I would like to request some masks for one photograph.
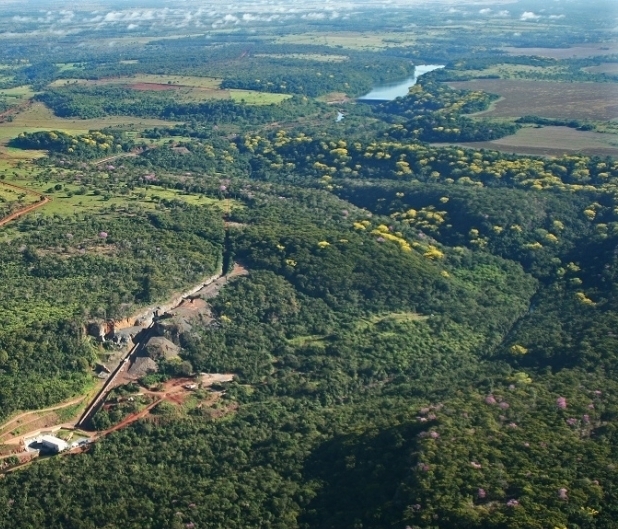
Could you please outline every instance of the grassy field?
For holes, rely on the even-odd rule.
[[[350,59],[347,55],[327,54],[298,53],[284,54],[265,54],[255,54],[255,57],[259,57],[283,59],[293,59],[313,61],[324,62],[342,62]]]
[[[54,215],[65,216],[77,213],[87,213],[111,207],[124,207],[131,204],[153,210],[161,200],[180,200],[193,205],[209,205],[222,209],[238,207],[238,203],[233,200],[220,200],[194,194],[189,194],[156,186],[136,187],[130,195],[107,198],[102,195],[96,195],[89,191],[85,194],[79,194],[80,186],[76,184],[68,184],[60,180],[56,181],[42,182],[23,176],[8,180],[8,181],[36,191],[44,193],[52,198],[51,202],[37,210],[35,214],[47,216]],[[54,191],[53,186],[58,183],[62,184],[63,189],[59,191]]]
[[[578,131],[573,128],[548,126],[542,128],[528,127],[520,129],[516,134],[488,142],[473,142],[456,144],[465,147],[490,149],[510,153],[544,156],[559,156],[565,154],[579,153],[590,156],[594,155],[603,157],[607,156],[618,157],[618,134],[605,134],[589,131]]]
[[[175,76],[141,74],[130,77],[123,77],[95,80],[72,79],[55,81],[49,86],[58,87],[74,85],[89,86],[115,85],[125,86],[142,91],[173,91],[175,99],[184,102],[194,102],[212,99],[231,99],[238,102],[243,101],[251,105],[264,105],[278,103],[290,97],[289,95],[253,91],[249,90],[225,90],[220,88],[221,79],[212,77]]]
[[[13,100],[17,102],[33,97],[34,93],[29,86],[20,86],[13,88],[0,90],[0,97],[2,97]]]
[[[39,195],[21,190],[11,186],[0,180],[0,217],[3,217],[33,204],[38,203],[40,199]]]
[[[278,43],[308,44],[313,45],[325,45],[331,47],[364,50],[377,50],[392,47],[402,47],[414,45],[417,39],[412,31],[408,34],[396,33],[375,34],[362,32],[342,32],[333,33],[310,33],[282,36],[277,39]]]
[[[53,87],[58,87],[70,85],[95,86],[115,84],[116,85],[127,85],[144,83],[153,84],[160,84],[174,86],[183,86],[201,88],[215,89],[219,88],[222,78],[171,75],[139,74],[134,76],[129,76],[109,78],[95,80],[75,79],[60,79],[53,82],[48,86]]]
[[[491,109],[477,114],[486,117],[518,117],[526,115],[536,115],[550,118],[583,119],[606,121],[618,118],[618,85],[610,83],[589,83],[577,82],[571,83],[494,79],[479,80],[448,83],[455,88],[483,91],[500,95],[503,99],[495,103]]]
[[[541,56],[558,59],[577,58],[583,58],[597,56],[612,55],[618,53],[618,44],[612,43],[592,43],[568,48],[526,48],[504,47],[501,50],[511,55]]]
[[[56,117],[43,103],[34,103],[26,110],[16,115],[12,122],[0,123],[0,142],[6,143],[7,140],[16,136],[21,132],[31,132],[43,130],[60,130],[68,133],[79,134],[94,130],[112,126],[131,125],[137,129],[155,126],[172,125],[176,122],[153,119],[117,116],[93,119],[75,120]]]
[[[524,75],[528,77],[536,74],[541,75],[562,73],[567,71],[567,68],[563,66],[546,66],[548,67],[514,64],[497,64],[481,70],[465,70],[459,71],[455,70],[451,73],[469,77],[469,76],[478,77],[491,75],[498,76],[502,79],[507,79],[520,77]]]

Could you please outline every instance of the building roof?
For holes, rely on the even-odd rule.
[[[69,446],[68,443],[61,439],[51,435],[44,435],[41,437],[41,441],[44,445],[56,448],[59,451],[67,450]]]

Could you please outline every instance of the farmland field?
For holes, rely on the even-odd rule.
[[[618,63],[604,63],[599,65],[586,68],[585,67],[585,71],[590,73],[597,74],[603,74],[618,75]]]
[[[618,85],[610,83],[585,83],[581,82],[567,83],[515,80],[488,79],[482,80],[449,83],[453,88],[472,90],[479,90],[500,95],[503,99],[499,100],[488,110],[478,114],[484,117],[518,117],[526,115],[536,115],[549,118],[584,119],[607,121],[618,118]]]
[[[614,43],[592,43],[566,48],[527,48],[503,47],[501,50],[511,55],[541,56],[558,59],[581,58],[605,55],[612,55],[618,53],[618,45]]]
[[[587,131],[578,131],[574,128],[549,126],[540,128],[528,127],[519,130],[516,134],[495,140],[484,142],[466,142],[457,144],[465,147],[491,149],[511,153],[545,156],[557,156],[576,153],[587,155],[606,156],[618,157],[618,134],[604,134]]]

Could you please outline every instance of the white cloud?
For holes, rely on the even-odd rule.
[[[530,11],[526,11],[521,15],[520,20],[525,21],[532,20],[536,20],[542,17],[539,17],[541,16],[534,14],[536,13]]]
[[[485,14],[489,14],[492,10],[489,8],[484,8],[479,11],[479,13],[485,15]]]

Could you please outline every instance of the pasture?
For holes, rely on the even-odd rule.
[[[18,202],[22,205],[25,206],[39,201],[39,196],[31,193],[27,193],[4,182],[0,180],[0,204],[10,204]]]
[[[6,143],[7,140],[17,136],[21,132],[32,132],[44,130],[58,130],[73,134],[82,134],[92,130],[115,126],[131,126],[138,129],[155,126],[173,125],[173,122],[155,119],[140,118],[125,116],[114,116],[92,119],[66,119],[55,116],[50,109],[41,103],[34,103],[25,110],[16,115],[12,122],[0,123],[0,143]]]
[[[454,88],[472,90],[479,90],[500,95],[502,99],[494,103],[489,110],[475,114],[483,117],[512,118],[528,115],[536,115],[549,118],[577,119],[607,121],[618,118],[618,85],[610,83],[558,82],[492,79],[448,83]]]
[[[529,127],[522,128],[515,134],[491,141],[483,142],[466,142],[456,144],[466,147],[478,149],[484,148],[509,153],[542,156],[558,156],[577,153],[589,156],[611,157],[618,158],[618,134],[605,134],[589,131],[579,131],[570,127],[548,126],[543,128]]]
[[[32,214],[34,215],[53,216],[51,215],[67,216],[83,213],[89,213],[113,207],[123,209],[132,205],[154,210],[161,200],[179,200],[194,205],[207,205],[221,209],[234,208],[240,206],[235,200],[221,200],[157,186],[135,187],[129,195],[119,195],[105,196],[101,194],[95,194],[90,190],[84,191],[78,183],[68,183],[60,179],[44,182],[36,180],[23,174],[14,177],[6,181],[48,195],[52,200]],[[57,184],[62,184],[62,189],[57,191],[53,188]]]

